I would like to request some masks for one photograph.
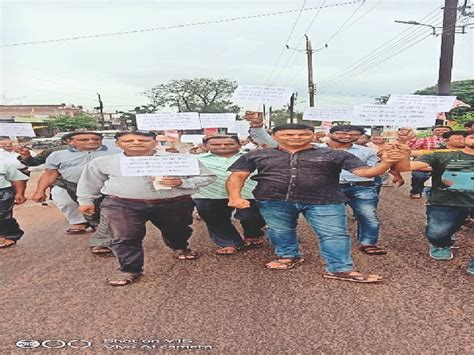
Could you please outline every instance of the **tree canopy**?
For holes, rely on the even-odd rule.
[[[72,117],[64,115],[60,115],[50,116],[50,120],[48,121],[48,125],[50,129],[55,129],[62,132],[73,131],[79,129],[95,129],[99,128],[99,124],[95,118],[85,113],[81,113]]]
[[[206,113],[229,112],[239,112],[239,107],[233,104],[230,98],[237,87],[237,82],[232,80],[226,79],[195,78],[195,79],[172,80],[167,83],[158,85],[144,93],[151,101],[151,109],[166,107],[176,108],[178,112],[195,112]]]

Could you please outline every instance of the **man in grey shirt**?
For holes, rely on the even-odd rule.
[[[146,234],[145,223],[149,220],[160,230],[166,245],[174,250],[178,259],[185,260],[197,258],[197,254],[188,248],[188,240],[192,233],[192,214],[194,207],[191,195],[196,193],[199,188],[211,184],[217,177],[199,162],[200,174],[195,176],[177,177],[163,176],[158,183],[166,188],[157,190],[153,182],[153,176],[126,176],[122,174],[120,161],[125,157],[133,157],[161,155],[155,151],[156,142],[154,133],[138,131],[134,132],[119,132],[116,136],[116,145],[125,151],[121,154],[98,158],[88,163],[79,180],[77,194],[81,212],[91,214],[95,212],[94,200],[101,194],[106,196],[101,205],[102,212],[108,222],[109,231],[112,237],[111,246],[120,266],[120,274],[107,279],[107,283],[112,286],[124,286],[136,281],[143,274],[144,256],[142,242]]]
[[[107,147],[102,144],[102,134],[94,132],[79,131],[68,134],[65,141],[68,143],[68,148],[53,152],[46,158],[45,165],[45,171],[39,179],[36,190],[31,199],[37,202],[41,202],[46,200],[46,190],[50,187],[54,185],[51,191],[53,201],[71,225],[65,233],[73,235],[85,233],[88,225],[88,221],[78,210],[78,205],[74,191],[82,171],[87,163],[96,157],[105,156],[121,152],[120,149],[113,147]],[[97,233],[91,238],[90,245],[93,253],[102,254],[106,252],[109,241],[107,230],[104,226],[99,224]]]

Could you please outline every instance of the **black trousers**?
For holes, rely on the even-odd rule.
[[[24,233],[20,228],[15,218],[13,218],[13,212],[15,193],[15,189],[12,187],[8,187],[0,189],[0,236],[10,239],[15,241],[20,239]]]
[[[144,263],[144,253],[142,243],[146,233],[145,225],[148,220],[160,230],[164,241],[167,246],[175,250],[188,248],[188,240],[191,236],[193,230],[190,226],[193,222],[192,213],[194,208],[194,204],[191,198],[160,203],[137,202],[108,196],[103,201],[101,205],[101,212],[106,218],[111,239],[111,247],[120,265],[120,270],[124,272],[142,273]]]

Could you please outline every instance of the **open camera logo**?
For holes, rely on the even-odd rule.
[[[21,340],[16,343],[17,347],[25,349],[31,349],[40,347],[53,349],[70,348],[81,349],[90,347],[93,344],[89,341],[85,340],[72,340],[68,341],[58,340],[45,340],[41,342],[34,340]]]
[[[20,348],[29,349],[31,349],[39,347],[41,345],[40,342],[39,342],[35,340],[19,340],[21,341],[17,341],[16,346]]]

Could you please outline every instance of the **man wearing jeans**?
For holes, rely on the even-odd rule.
[[[245,246],[262,246],[265,222],[254,199],[252,192],[256,185],[254,181],[248,179],[243,189],[243,196],[251,201],[250,208],[236,210],[234,217],[239,220],[243,230],[244,240],[233,225],[231,220],[234,209],[228,206],[228,197],[225,184],[229,174],[227,168],[246,153],[240,152],[241,146],[238,136],[211,136],[203,139],[204,146],[208,153],[199,155],[198,159],[211,171],[217,176],[217,180],[211,184],[200,189],[193,197],[199,216],[205,221],[211,240],[220,247],[214,251],[218,255],[234,255]]]
[[[454,242],[451,236],[458,231],[469,217],[474,215],[474,132],[463,132],[465,146],[463,150],[452,152],[438,152],[424,155],[411,162],[406,161],[405,166],[399,165],[398,170],[413,170],[432,168],[432,189],[428,199],[426,235],[430,244],[429,255],[436,260],[449,260],[453,258],[451,247]]]
[[[233,172],[228,179],[229,205],[236,208],[246,208],[250,206],[249,202],[241,197],[240,192],[246,180],[254,170],[258,172],[251,178],[258,182],[254,194],[269,229],[269,236],[278,258],[265,266],[270,269],[288,269],[303,261],[298,242],[296,231],[298,217],[301,212],[318,236],[321,253],[325,261],[326,272],[323,277],[341,280],[370,283],[383,281],[379,275],[364,275],[353,270],[351,254],[351,243],[347,228],[344,194],[339,190],[339,175],[342,168],[359,176],[368,178],[380,175],[389,169],[392,164],[402,159],[404,155],[395,149],[387,149],[381,157],[382,162],[374,167],[369,167],[357,157],[343,150],[334,150],[312,146],[314,127],[298,124],[288,124],[275,127],[273,131],[273,139],[278,143],[278,147],[251,152],[240,158],[228,169]]]

